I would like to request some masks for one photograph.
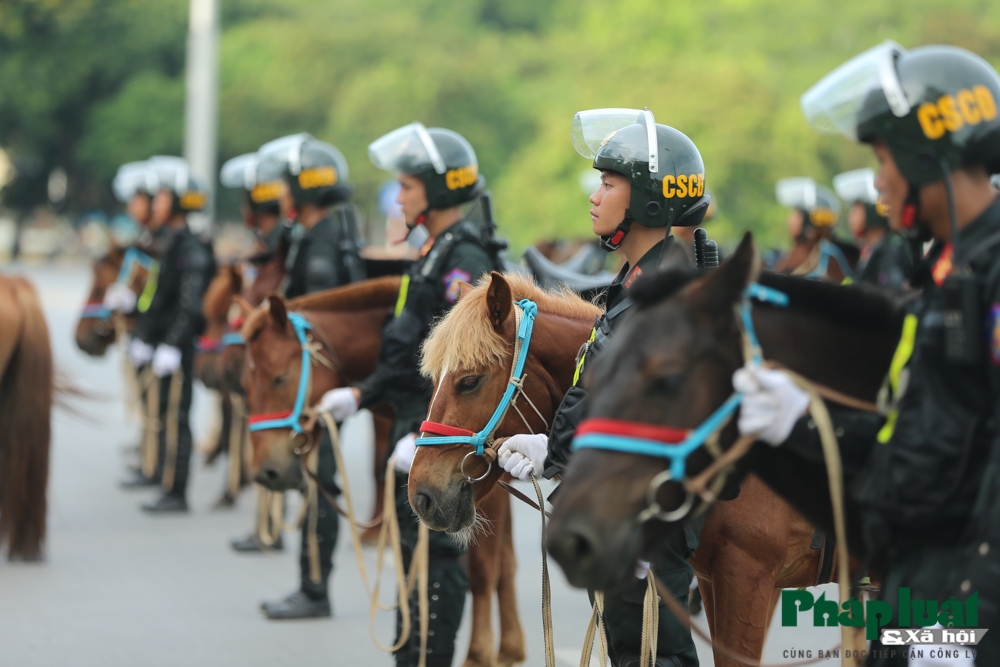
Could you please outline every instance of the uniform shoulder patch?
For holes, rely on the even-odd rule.
[[[996,365],[1000,366],[1000,303],[994,303],[991,308],[990,312],[989,347],[991,361]]]
[[[445,288],[445,296],[449,303],[456,303],[461,295],[461,283],[467,283],[471,282],[471,276],[468,272],[455,268],[444,275],[443,280]]]

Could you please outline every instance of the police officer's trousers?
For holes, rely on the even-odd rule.
[[[339,533],[339,516],[322,492],[318,493],[315,518],[310,510],[307,514],[301,530],[300,565],[301,590],[311,598],[322,599],[328,597],[328,581],[333,568],[333,557]],[[322,429],[317,456],[317,476],[323,489],[332,496],[338,496],[341,492],[334,479],[337,471],[336,461],[331,448],[329,434],[326,429]],[[319,573],[319,580],[314,579],[313,567],[310,554],[310,536],[315,527]]]
[[[155,477],[160,480],[164,493],[184,497],[188,482],[193,441],[189,418],[193,392],[193,381],[192,366],[194,351],[193,347],[183,350],[180,368],[175,374],[156,379],[159,384],[159,421],[157,471]]]

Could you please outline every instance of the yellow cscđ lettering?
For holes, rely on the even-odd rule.
[[[201,193],[190,191],[182,194],[179,201],[181,207],[187,210],[200,210],[205,206],[206,200],[206,196]]]
[[[917,110],[917,120],[925,136],[932,140],[939,139],[947,132],[957,132],[967,125],[972,126],[995,119],[997,115],[997,105],[991,89],[984,85],[977,85],[969,89],[961,89],[954,95],[942,95],[936,102],[924,102]]]
[[[299,185],[304,189],[309,189],[326,186],[331,186],[336,184],[338,179],[336,169],[332,166],[321,167],[306,169],[301,171],[298,177]]]
[[[466,167],[458,168],[447,171],[445,175],[446,181],[446,185],[449,190],[455,190],[473,185],[476,183],[478,176],[478,170],[476,165],[470,165]]]
[[[251,200],[255,203],[269,202],[280,199],[284,185],[282,181],[271,181],[273,182],[262,183],[257,185],[251,190],[250,195]]]
[[[696,197],[704,195],[704,173],[686,175],[682,174],[677,176],[669,175],[664,176],[662,183],[662,193],[665,198],[684,197]]]

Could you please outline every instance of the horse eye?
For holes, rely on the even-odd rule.
[[[658,376],[650,380],[650,389],[655,392],[660,393],[666,393],[670,394],[678,392],[681,388],[683,384],[683,375],[678,373],[676,374],[671,374]]]
[[[281,376],[275,377],[272,382],[274,387],[279,387],[287,383],[288,378],[287,374]]]
[[[461,379],[457,384],[456,388],[459,393],[469,393],[477,388],[484,376],[468,376]]]

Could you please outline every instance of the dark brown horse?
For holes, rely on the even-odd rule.
[[[45,537],[51,425],[50,418],[53,399],[53,366],[48,329],[36,294],[30,283],[21,278],[0,276],[0,426],[0,547],[7,544],[9,558],[13,560],[40,560],[43,556],[43,546]]]
[[[688,429],[698,426],[732,394],[731,374],[743,364],[743,337],[733,309],[742,305],[747,285],[756,278],[755,250],[748,235],[732,258],[719,269],[702,276],[687,271],[667,270],[635,288],[638,308],[603,355],[596,361],[587,382],[592,394],[590,415]],[[755,303],[751,316],[766,358],[778,362],[834,390],[873,403],[898,340],[904,314],[891,298],[864,287],[838,287],[822,282],[765,274],[758,282],[786,293],[791,301],[787,309]],[[561,490],[546,544],[574,583],[609,586],[623,579],[636,556],[654,553],[666,530],[676,529],[676,524],[635,520],[647,505],[647,489],[653,478],[667,467],[664,459],[585,448],[575,453]],[[758,443],[726,485],[734,485],[750,469],[785,495],[790,487],[811,500],[792,504],[828,534],[834,534],[824,462],[810,461],[811,469],[805,471],[790,445],[775,449]],[[680,508],[686,495],[680,484],[669,482],[661,486],[656,499],[666,509]],[[860,517],[857,506],[847,502],[848,547],[861,556]],[[712,521],[745,503],[746,482],[738,500],[716,504],[702,534],[703,544]],[[712,456],[702,447],[687,459],[687,475],[691,478],[711,464]],[[771,609],[743,606],[750,624],[765,628]],[[733,421],[720,433],[719,444],[724,450],[733,444],[737,432]],[[718,610],[720,588],[717,582],[705,592],[707,611],[714,603]],[[745,579],[758,580],[767,574],[753,569],[744,571]],[[759,514],[744,514],[744,520],[752,526],[763,521]],[[729,647],[755,654],[716,635]]]
[[[597,309],[569,293],[549,294],[520,277],[493,275],[489,282],[467,293],[451,313],[436,327],[424,350],[424,370],[436,379],[435,398],[428,420],[469,429],[480,429],[488,420],[506,386],[512,360],[515,300],[532,298],[539,305],[526,366],[525,395],[547,421],[572,382],[576,352],[589,335]],[[737,501],[722,504],[706,521],[696,553],[690,558],[707,599],[706,611],[713,634],[729,646],[757,656],[763,648],[766,626],[781,588],[816,585],[821,552],[810,548],[814,527],[754,477],[749,479]],[[502,471],[474,457],[466,462],[464,475],[461,462],[471,450],[466,446],[419,447],[411,473],[410,496],[422,519],[434,528],[463,533],[474,526],[475,504],[490,495]],[[568,571],[570,583],[608,590],[632,575],[638,551],[612,563],[605,559],[600,564],[607,576],[585,580]],[[510,410],[495,433],[497,437],[547,429],[541,418],[522,403],[520,413]],[[743,611],[755,605],[761,610],[758,618],[748,618]],[[633,478],[612,471],[614,481],[624,485]],[[466,478],[487,474],[481,482],[469,485]],[[557,514],[562,502],[562,487],[556,501]],[[732,664],[717,655],[717,664]],[[644,485],[638,494],[644,499]]]
[[[117,280],[124,260],[125,250],[114,245],[106,255],[96,260],[92,268],[93,280],[82,315],[76,327],[75,340],[80,350],[89,355],[99,357],[104,355],[109,347],[115,343],[117,333],[111,319],[111,313],[104,309],[103,302],[107,288]]]
[[[286,411],[296,402],[303,351],[288,321],[288,311],[299,312],[311,323],[322,354],[331,359],[333,368],[314,363],[307,405],[314,405],[326,391],[365,377],[374,370],[383,321],[397,300],[400,278],[383,277],[303,297],[287,302],[273,295],[266,306],[255,311],[245,310],[242,334],[247,342],[244,369],[244,382],[251,414],[266,414]],[[465,667],[518,664],[524,660],[523,636],[517,615],[514,573],[515,569],[509,499],[499,495],[482,512],[495,529],[469,548],[470,587],[473,594],[473,632]],[[298,489],[304,484],[301,462],[289,431],[267,430],[252,433],[253,456],[252,469],[258,482],[274,490]],[[493,637],[489,619],[494,591],[498,597],[501,616],[501,652],[494,662]],[[376,410],[376,424],[384,417]]]

